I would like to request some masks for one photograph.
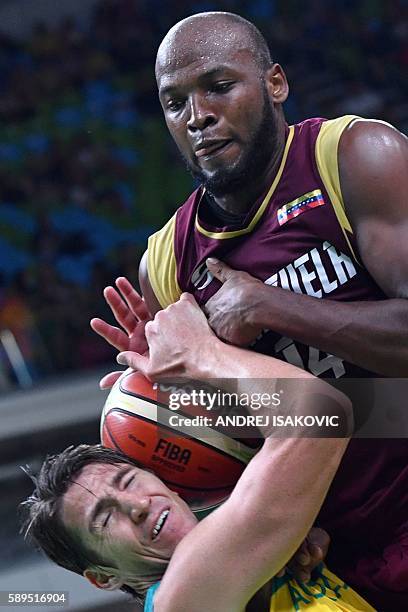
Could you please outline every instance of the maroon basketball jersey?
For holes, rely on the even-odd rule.
[[[284,154],[279,169],[270,189],[249,211],[241,228],[232,230],[227,227],[211,227],[201,219],[200,211],[205,201],[203,188],[196,190],[165,227],[149,240],[148,261],[149,279],[163,308],[176,299],[183,290],[192,293],[200,305],[204,304],[220,287],[219,281],[211,276],[205,265],[207,257],[216,257],[235,269],[245,271],[269,284],[319,298],[347,301],[385,299],[384,294],[359,261],[357,245],[350,225],[345,214],[338,177],[337,160],[337,145],[342,132],[354,117],[350,116],[330,121],[315,118],[289,128]],[[268,331],[256,342],[255,350],[281,358],[310,371],[317,376],[365,376],[365,371],[338,358]]]
[[[200,305],[204,304],[220,287],[219,281],[210,274],[205,265],[207,257],[216,257],[235,269],[245,271],[268,284],[321,299],[351,301],[387,299],[385,295],[361,263],[355,237],[346,215],[340,185],[337,158],[338,143],[344,130],[355,117],[348,116],[333,120],[310,119],[288,129],[285,149],[280,166],[270,188],[252,207],[239,227],[213,227],[204,220],[203,208],[206,204],[203,187],[196,190],[163,229],[150,238],[148,250],[148,272],[152,287],[163,308],[175,301],[184,290],[192,293]],[[373,561],[367,561],[367,541],[378,542],[379,523],[382,515],[388,523],[381,525],[384,542],[389,542],[404,521],[403,512],[408,494],[407,441],[375,440],[352,440],[321,512],[320,522],[332,536],[330,561],[332,569],[365,595],[374,605],[384,590],[399,591],[405,590],[383,568],[382,544],[372,553]],[[339,358],[266,330],[254,345],[254,350],[283,359],[322,377],[363,377],[371,374]],[[404,576],[408,577],[408,554]],[[374,564],[380,565],[383,569],[373,571]]]

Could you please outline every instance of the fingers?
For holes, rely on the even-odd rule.
[[[299,581],[304,582],[308,582],[311,578],[311,574],[316,567],[323,561],[327,553],[330,540],[329,535],[324,530],[317,528],[312,528],[309,533],[306,539],[299,548],[290,562],[289,565],[290,570]]]
[[[139,294],[134,288],[127,278],[123,277],[118,277],[115,282],[119,290],[129,307],[129,308],[136,318],[141,321],[145,321],[150,319],[150,315],[148,311],[145,303],[143,299]]]
[[[118,354],[117,358],[117,362],[121,365],[125,365],[135,370],[139,371],[143,374],[148,377],[149,358],[133,351],[125,351]]]
[[[90,325],[93,330],[110,344],[121,352],[127,349],[129,345],[129,341],[128,337],[122,330],[107,323],[101,319],[97,318],[93,318],[90,322]]]
[[[311,579],[311,572],[307,570],[303,570],[299,569],[298,570],[293,572],[297,580],[301,582],[308,583]]]
[[[309,549],[312,553],[313,548],[316,547],[320,550],[324,557],[326,556],[330,543],[330,537],[328,533],[323,529],[314,527],[310,531],[308,535],[306,540],[308,544]]]
[[[322,549],[319,545],[313,544],[309,544],[308,548],[310,553],[311,562],[317,564],[324,559],[324,553]]]
[[[215,277],[223,283],[227,281],[231,274],[236,272],[226,264],[215,258],[207,258],[206,263],[208,269],[213,275]]]
[[[303,566],[298,563],[292,560],[288,566],[290,573],[292,573],[298,581],[306,583],[310,581],[311,577],[311,569],[310,565]]]
[[[163,310],[157,312],[153,321],[149,321],[146,325],[145,332],[148,343],[150,344],[150,337],[152,333],[163,333],[170,334],[173,338],[176,329],[180,330],[184,330],[181,335],[187,333],[193,328],[197,330],[197,333],[214,335],[209,327],[204,313],[192,294],[186,292],[182,293],[178,301],[171,304]],[[174,342],[179,343],[180,336],[175,336]]]
[[[150,318],[145,302],[128,280],[124,277],[120,277],[115,281],[120,293],[113,287],[109,286],[104,289],[104,296],[114,315],[116,320],[125,330],[129,335],[133,332],[138,322],[141,321],[149,320]]]
[[[99,385],[100,389],[104,390],[108,390],[109,389],[113,386],[123,373],[123,371],[115,371],[106,375],[100,380]]]
[[[309,551],[308,545],[306,541],[304,541],[289,563],[288,566],[290,570],[298,581],[303,582],[308,582],[311,577],[311,570],[313,569],[311,565],[312,561]]]
[[[106,301],[110,307],[116,320],[125,330],[129,335],[133,332],[137,322],[133,313],[128,307],[120,295],[113,287],[109,286],[104,289],[103,293]]]
[[[304,566],[308,566],[311,560],[309,551],[306,542],[303,542],[300,548],[296,554],[295,555],[295,560],[299,565]]]
[[[183,302],[187,302],[193,306],[198,310],[201,311],[201,309],[193,295],[187,292],[183,292],[185,293],[182,293],[179,299],[179,301]]]
[[[183,292],[180,297],[180,301],[187,301],[193,304],[196,304],[197,306],[197,303],[193,295],[187,292]]]

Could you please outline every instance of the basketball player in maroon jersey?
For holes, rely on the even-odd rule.
[[[223,13],[204,13],[185,19],[170,30],[159,48],[156,65],[159,94],[168,128],[194,176],[202,183],[166,225],[149,239],[148,251],[141,264],[140,281],[147,307],[139,302],[140,326],[129,317],[130,340],[97,320],[92,327],[120,349],[144,352],[143,327],[146,319],[187,291],[194,295],[220,339],[280,357],[324,377],[406,376],[408,372],[408,218],[408,139],[386,123],[348,116],[333,120],[311,119],[289,128],[281,108],[289,92],[284,70],[272,61],[265,41],[255,27],[237,16]],[[405,609],[408,604],[408,444],[406,440],[352,440],[319,518],[332,537],[330,565],[380,610]],[[116,377],[111,373],[102,383],[109,386]],[[111,303],[117,299],[110,288],[106,294]],[[123,359],[132,366],[132,354]]]

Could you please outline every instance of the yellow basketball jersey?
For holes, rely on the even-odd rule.
[[[374,608],[349,587],[341,579],[322,566],[314,574],[314,579],[307,583],[301,583],[287,575],[273,580],[273,592],[271,597],[270,612],[291,612],[304,609],[308,612],[375,612]]]

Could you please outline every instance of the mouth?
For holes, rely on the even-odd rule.
[[[232,142],[231,140],[223,140],[223,141],[205,143],[204,146],[200,146],[195,152],[196,157],[202,159],[206,159],[214,156],[224,151],[225,148],[229,146]]]
[[[169,509],[162,511],[157,520],[152,530],[152,540],[156,540],[160,533],[163,528],[169,514]]]

